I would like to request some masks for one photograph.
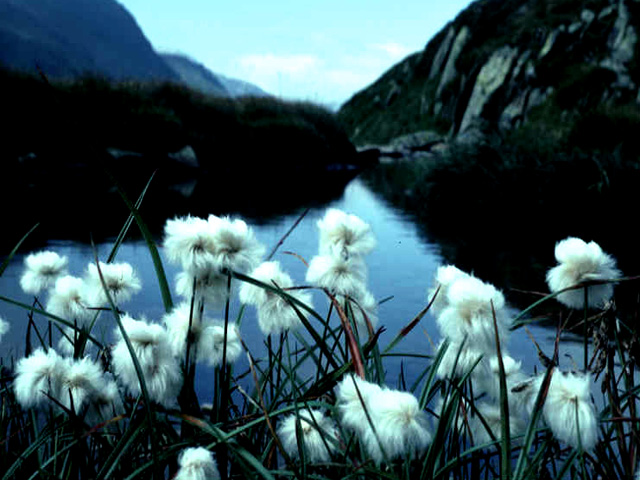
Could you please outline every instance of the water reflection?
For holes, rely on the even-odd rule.
[[[316,224],[328,207],[335,207],[359,216],[370,224],[379,244],[367,259],[370,289],[377,299],[391,298],[379,307],[380,324],[386,329],[381,338],[382,345],[386,344],[427,305],[426,293],[437,267],[443,262],[442,247],[433,242],[409,215],[392,206],[375,194],[357,178],[347,186],[340,197],[320,205],[312,206],[305,218],[286,240],[275,257],[298,284],[303,284],[306,268],[300,259],[286,252],[293,252],[309,260],[317,251],[318,245]],[[142,280],[143,290],[126,308],[133,317],[144,316],[150,320],[159,321],[163,313],[162,302],[150,255],[142,241],[134,240],[123,244],[116,260],[129,262],[135,266]],[[27,316],[20,308],[0,303],[0,314],[11,322],[12,328],[0,346],[0,356],[5,359],[23,356]],[[428,314],[398,348],[399,352],[432,354],[434,346],[439,340],[434,320]],[[303,209],[299,207],[288,213],[270,217],[261,223],[252,222],[258,239],[269,248],[277,243],[298,217]],[[48,242],[47,247],[69,257],[69,271],[75,275],[82,275],[88,263],[93,261],[93,249],[85,243],[74,241]],[[26,251],[16,256],[0,280],[1,294],[30,304],[34,299],[19,290],[18,281],[22,268],[22,262]],[[388,384],[396,384],[401,366],[409,381],[417,376],[430,364],[426,359],[393,357],[385,360]],[[522,330],[513,335],[509,349],[518,359],[524,360],[525,371],[531,371],[537,360],[534,345]],[[242,324],[241,334],[251,350],[258,355],[263,349],[263,338],[256,327],[254,312],[248,308]],[[97,326],[96,336],[109,338],[116,324],[109,314],[104,314]],[[531,332],[542,346],[552,345],[554,332],[534,327]],[[97,245],[99,259],[105,259],[113,245],[108,240]],[[324,312],[328,304],[326,299],[316,292],[314,302],[317,309]],[[165,262],[167,277],[172,284],[177,272],[176,267]],[[222,318],[222,312],[208,312],[212,317]],[[238,303],[232,305],[233,312],[238,312]]]

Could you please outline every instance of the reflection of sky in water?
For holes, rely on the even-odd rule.
[[[417,228],[407,216],[387,205],[357,180],[347,187],[342,198],[328,205],[355,214],[370,224],[378,241],[378,247],[367,259],[370,289],[377,299],[394,296],[379,308],[380,324],[387,328],[381,339],[381,346],[385,345],[427,304],[426,293],[436,269],[442,261],[437,246],[427,243],[419,236]],[[160,321],[163,313],[162,301],[150,256],[143,242],[134,242],[122,246],[116,261],[131,262],[142,279],[143,291],[130,303],[122,307],[134,317],[145,316],[149,320]],[[304,282],[305,268],[300,260],[283,252],[292,251],[308,260],[316,254],[318,246],[316,221],[323,217],[326,207],[312,210],[280,248],[275,257],[299,284]],[[1,303],[0,314],[11,322],[11,329],[0,345],[0,354],[6,363],[11,355],[17,358],[23,354],[27,319],[26,313],[18,307]],[[428,314],[394,351],[433,354],[430,339],[435,343],[439,341],[434,319]],[[82,276],[88,264],[93,258],[92,247],[68,242],[56,242],[47,247],[68,256],[70,274]],[[524,330],[518,330],[512,337],[507,349],[517,360],[522,360],[526,372],[531,372],[538,363],[535,348]],[[22,256],[17,256],[0,279],[0,293],[25,303],[31,303],[32,297],[21,292],[17,283],[22,270]],[[257,236],[270,250],[286,232],[296,219],[297,215],[289,215],[263,226],[254,227]],[[253,310],[248,307],[241,329],[241,334],[256,357],[260,357],[264,351],[262,334],[258,330]],[[551,355],[554,336],[554,331],[531,327],[530,331],[546,353]],[[405,376],[409,379],[415,378],[427,367],[428,361],[424,359],[403,359]],[[562,356],[569,351],[577,363],[581,363],[581,343],[570,342],[561,345],[561,364],[569,367],[572,363]],[[384,360],[388,384],[396,385],[401,360],[396,357]],[[103,314],[94,333],[100,338],[101,334],[109,334],[115,327],[115,322],[109,314]],[[207,368],[199,368],[200,385],[205,385],[204,398],[210,398],[211,382],[204,378],[212,373]],[[317,293],[314,300],[316,309],[320,312],[326,311],[327,301]],[[178,271],[173,265],[164,263],[171,286]],[[105,259],[112,247],[108,244],[98,245],[99,259]],[[222,318],[223,312],[208,312],[213,318]],[[236,302],[232,308],[231,319],[239,309]]]

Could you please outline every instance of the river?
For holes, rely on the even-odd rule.
[[[386,329],[379,340],[384,347],[427,303],[427,292],[437,268],[444,262],[439,245],[430,242],[409,215],[389,205],[357,178],[349,183],[340,197],[324,205],[313,207],[280,248],[275,257],[299,284],[304,284],[305,266],[298,258],[285,252],[293,252],[308,260],[316,254],[318,246],[316,221],[323,217],[327,208],[334,207],[356,215],[370,224],[378,242],[377,248],[367,258],[370,290],[378,300],[392,297],[379,306],[379,324]],[[140,239],[124,243],[116,260],[132,263],[141,279],[144,289],[125,307],[133,317],[145,316],[148,320],[160,321],[164,310],[151,259],[145,244]],[[27,313],[18,307],[4,303],[0,305],[0,315],[11,323],[11,329],[0,342],[0,356],[6,364],[24,355]],[[432,354],[439,337],[433,317],[428,314],[394,351]],[[49,243],[46,248],[69,257],[69,273],[81,277],[94,254],[91,246],[67,240],[56,240]],[[257,237],[269,249],[277,243],[299,216],[301,210],[262,222],[253,227]],[[33,297],[22,292],[18,286],[23,267],[23,257],[30,252],[19,252],[0,279],[0,291],[3,295],[28,304],[33,301]],[[521,328],[512,334],[507,350],[517,359],[522,361],[525,372],[532,373],[539,364],[535,348],[530,336]],[[429,364],[426,358],[386,358],[385,363],[387,384],[396,385],[402,361],[406,376],[410,381]],[[247,309],[240,333],[252,350],[260,351],[263,339],[256,326],[253,309]],[[532,326],[529,330],[537,342],[550,354],[555,334],[553,330]],[[572,341],[563,343],[563,352],[580,363],[581,344]],[[106,313],[97,325],[97,334],[110,335],[116,324]],[[112,246],[108,241],[97,245],[99,259],[105,259]],[[167,276],[171,282],[177,273],[177,268],[165,261]],[[326,309],[327,301],[316,296],[314,300],[317,310]]]

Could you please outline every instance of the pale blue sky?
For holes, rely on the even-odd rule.
[[[216,72],[252,82],[271,93],[289,99],[309,100],[335,108],[380,76],[384,71],[409,54],[423,49],[429,39],[469,4],[471,0],[314,0],[226,0],[118,0],[131,12],[146,35],[157,50],[186,54]]]

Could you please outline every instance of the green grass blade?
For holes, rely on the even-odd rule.
[[[170,290],[161,258],[152,235],[148,227],[142,218],[137,208],[132,203],[116,179],[110,174],[109,174],[117,189],[121,197],[129,209],[135,220],[146,243],[153,262],[156,275],[159,285],[166,313],[170,312],[173,307]]]
[[[0,277],[4,273],[10,262],[26,239],[39,225],[38,223],[32,227],[18,242],[14,247],[9,254],[5,259],[0,266]]]

